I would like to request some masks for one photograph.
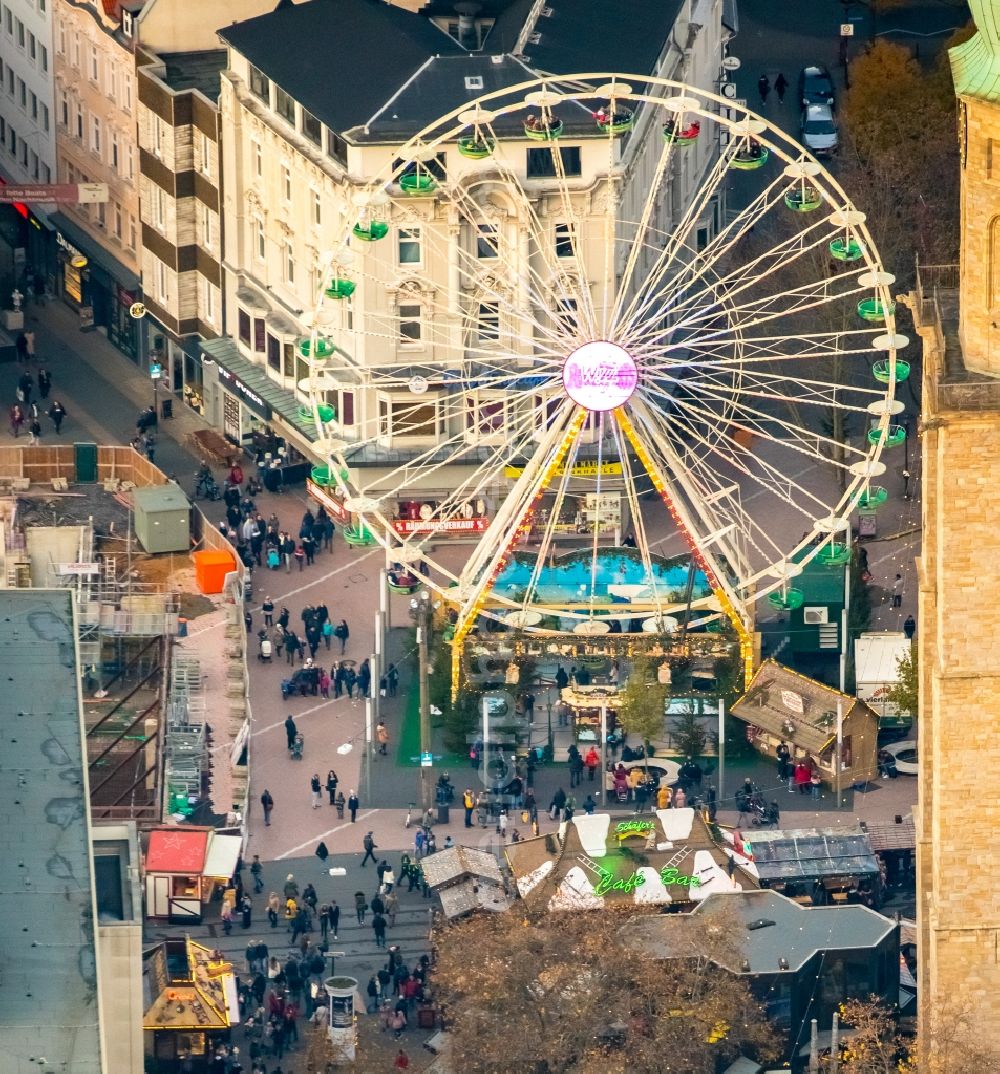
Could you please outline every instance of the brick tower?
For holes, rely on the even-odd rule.
[[[970,0],[978,34],[950,53],[959,106],[961,149],[961,266],[920,266],[916,293],[909,300],[923,345],[923,528],[918,629],[920,676],[919,747],[920,766],[917,829],[920,1037],[929,1070],[946,1074],[947,1060],[940,1054],[941,1042],[953,1037],[957,1010],[969,1013],[968,1038],[1000,1056],[1000,900],[998,832],[1000,828],[1000,1]]]

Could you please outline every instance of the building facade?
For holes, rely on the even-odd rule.
[[[141,295],[138,161],[136,142],[136,96],[133,45],[135,19],[131,10],[121,2],[55,0],[55,121],[59,183],[101,182],[109,186],[109,201],[95,204],[65,204],[50,218],[57,228],[58,266],[55,293],[79,312],[82,327],[105,331],[112,342],[135,362],[141,357],[140,325],[128,312]]]
[[[302,428],[309,368],[298,342],[309,335],[317,296],[328,285],[328,259],[358,220],[357,198],[377,177],[391,172],[400,146],[427,124],[487,88],[514,86],[567,62],[566,22],[542,7],[492,3],[464,21],[437,15],[434,3],[415,13],[368,0],[354,0],[344,9],[325,4],[281,5],[269,15],[219,31],[229,50],[220,99],[224,187],[222,202],[225,340],[209,348],[223,380],[213,389],[206,378],[206,415],[233,440],[244,442],[266,422],[248,397],[231,386],[262,370],[282,393],[269,406],[273,428],[307,452],[316,434]],[[356,293],[330,305],[321,329],[345,355],[324,372],[325,400],[333,416],[323,435],[357,447],[350,457],[376,484],[417,452],[456,442],[489,452],[508,439],[512,405],[502,384],[472,389],[458,406],[441,370],[480,354],[515,355],[539,342],[525,337],[526,312],[576,320],[579,305],[601,303],[622,264],[608,265],[603,255],[609,144],[590,118],[569,128],[560,143],[561,164],[527,137],[503,142],[520,199],[502,170],[461,156],[454,141],[440,146],[431,167],[450,184],[450,198],[404,196],[393,190],[384,242],[353,242]],[[599,4],[572,5],[575,70],[640,70],[716,89],[726,37],[721,0],[642,5],[617,42],[602,34]],[[642,113],[629,139],[613,142],[619,220],[637,220],[663,146],[659,119]],[[688,203],[718,148],[706,138],[692,147],[665,184],[655,211],[663,231]],[[438,371],[416,405],[405,383],[379,385],[371,369],[389,366]],[[302,47],[320,64],[357,74],[357,93],[329,93],[314,76]],[[437,474],[436,488],[447,489],[455,479],[446,464]],[[721,206],[707,210],[704,228],[716,229]]]
[[[1000,741],[993,712],[1000,693],[1000,548],[996,460],[1000,455],[1000,285],[1000,201],[996,148],[1000,141],[1000,46],[993,3],[977,0],[970,4],[979,33],[950,53],[959,106],[961,149],[961,272],[957,266],[920,266],[917,290],[909,300],[923,345],[923,542],[919,570],[919,802],[917,821],[920,1040],[929,1071],[951,1070],[943,1051],[957,1024],[964,1040],[974,1041],[990,1055],[1000,1054],[1000,909],[993,873],[996,851],[992,833],[1000,818],[1000,799],[995,793],[968,794],[982,773],[993,772],[1000,761]]]

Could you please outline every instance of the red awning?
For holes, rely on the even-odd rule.
[[[154,829],[150,834],[144,870],[148,873],[177,873],[189,875],[201,874],[204,865],[209,834],[209,830],[203,830],[180,828]]]

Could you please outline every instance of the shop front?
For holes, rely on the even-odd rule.
[[[212,829],[185,825],[151,830],[144,863],[146,903],[146,917],[163,918],[176,922],[196,924],[200,922],[205,908],[220,885],[227,885],[236,868],[242,846],[242,838],[238,835],[221,834]]]

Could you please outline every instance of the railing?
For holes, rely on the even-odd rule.
[[[960,285],[960,267],[959,263],[931,265],[921,265],[918,257],[916,271],[916,287],[918,298],[922,306],[925,300],[940,290],[957,290]]]

